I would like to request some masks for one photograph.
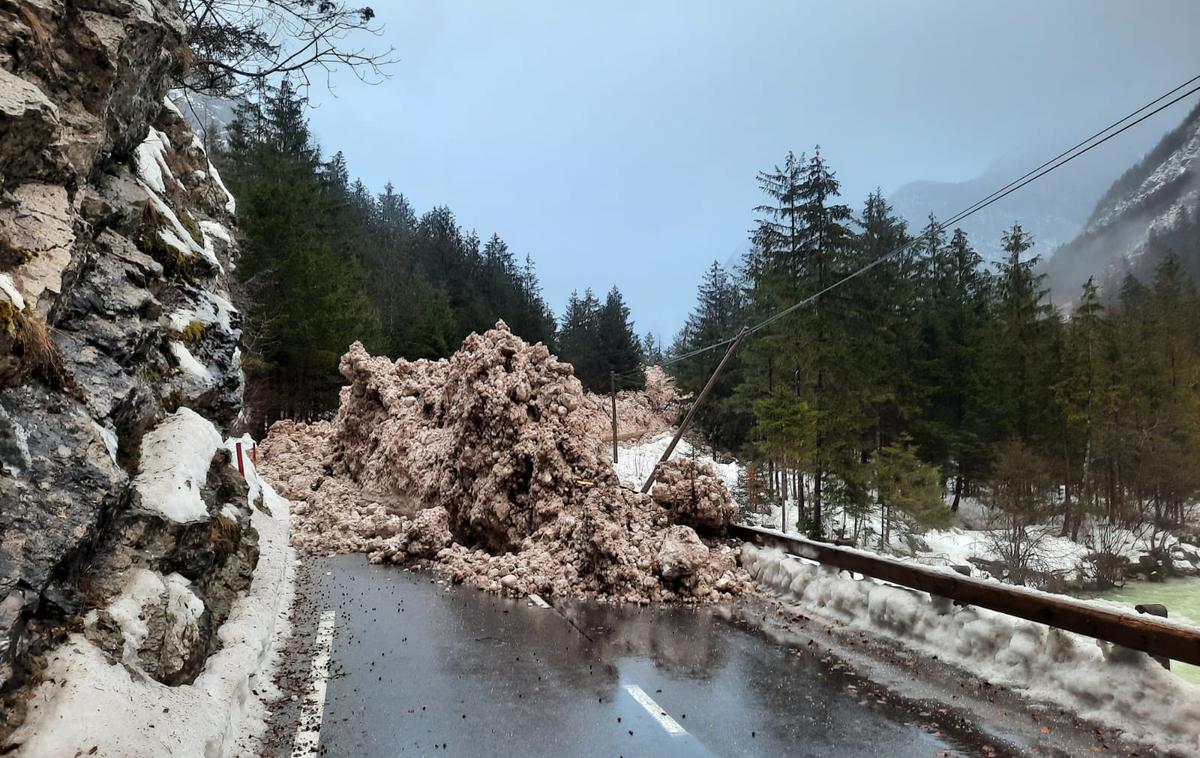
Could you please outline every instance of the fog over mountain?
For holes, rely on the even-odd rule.
[[[1096,276],[1098,282],[1111,287],[1129,272],[1148,282],[1156,265],[1168,254],[1176,254],[1193,277],[1200,276],[1200,105],[1196,105],[1179,126],[1166,134],[1144,159],[1124,172],[1102,195],[1078,237],[1054,253],[1046,267],[1054,299],[1061,303],[1072,299],[1088,276]]]
[[[1142,157],[1160,137],[1163,128],[1148,124],[1142,128],[1135,128],[994,203],[959,224],[969,235],[976,248],[986,260],[995,261],[1001,257],[1002,233],[1018,221],[1034,238],[1036,251],[1045,256],[1074,239],[1084,227],[1102,194],[1119,176]],[[907,220],[915,233],[924,227],[931,213],[938,219],[947,219],[1042,164],[1069,146],[1047,140],[1014,151],[994,161],[976,177],[962,182],[914,181],[901,186],[889,198],[898,214]]]

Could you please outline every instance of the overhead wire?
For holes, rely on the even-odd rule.
[[[949,228],[1110,140],[1154,115],[1200,91],[1200,84],[1164,103],[1161,102],[1200,80],[1198,74],[1111,124],[972,204],[942,222],[937,222],[928,230],[820,290],[777,312],[747,329],[747,337],[809,304],[826,294],[920,243],[930,236]],[[736,335],[667,359],[655,365],[666,367],[728,345],[739,339]]]

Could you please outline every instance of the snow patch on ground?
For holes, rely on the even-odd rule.
[[[232,238],[227,228],[218,222],[206,219],[197,222],[203,232],[228,244],[232,244]]]
[[[226,187],[216,167],[210,161],[208,165],[210,176],[224,194],[226,199],[225,206],[225,210],[231,215],[236,213],[236,202],[234,197]]]
[[[210,292],[204,292],[195,306],[191,308],[180,308],[170,314],[170,328],[176,332],[183,332],[193,320],[205,326],[216,325],[229,332],[233,332],[231,316],[239,311],[225,298]]]
[[[183,115],[169,95],[163,97],[163,105],[166,109],[182,119]]]
[[[1121,728],[1129,738],[1188,755],[1200,754],[1200,688],[1176,678],[1146,655],[1042,625],[974,607],[956,605],[944,599],[868,579],[855,579],[832,568],[784,555],[781,551],[744,545],[741,562],[762,587],[809,613],[888,637],[920,653],[937,656],[989,682],[1005,685],[1071,710],[1089,719]]]
[[[100,437],[104,444],[109,457],[114,464],[117,463],[118,441],[115,432],[93,421],[92,426]]]
[[[179,523],[185,523],[208,520],[208,511],[200,493],[200,487],[205,483],[212,457],[223,442],[212,422],[184,406],[168,417],[143,437],[141,444],[141,470],[133,483],[140,496],[141,507],[159,512],[166,518]]]
[[[666,449],[675,431],[666,431],[635,445],[621,446],[618,451],[618,461],[614,468],[622,482],[629,483],[640,488],[652,471]],[[700,463],[706,463],[712,466],[723,483],[732,493],[737,483],[739,467],[738,462],[719,462],[710,454],[692,445],[686,439],[681,439],[671,457],[691,458]]]
[[[166,594],[168,611],[172,619],[172,626],[178,629],[196,625],[205,611],[205,605],[192,591],[186,578],[177,573],[172,573],[164,577],[157,572],[145,569],[138,569],[133,572],[121,594],[105,608],[121,630],[124,642],[122,662],[131,665],[138,665],[138,654],[148,634],[148,627],[143,615],[143,608],[157,604]],[[88,623],[94,623],[97,612],[89,612]]]
[[[169,348],[184,372],[191,379],[193,384],[201,390],[211,386],[215,380],[210,370],[192,354],[182,342],[172,340],[169,344]]]
[[[22,466],[27,469],[32,466],[32,459],[28,444],[29,432],[15,421],[4,407],[0,405],[0,420],[4,421],[11,433],[10,440],[16,447],[21,459]],[[10,465],[5,465],[2,470],[6,473],[14,476],[18,473]]]
[[[189,258],[196,256],[204,257],[217,271],[224,271],[211,246],[197,242],[182,224],[178,217],[168,204],[147,184],[143,180],[143,188],[147,190],[150,199],[155,208],[168,222],[170,228],[160,228],[158,232],[159,238],[182,255]]]
[[[30,757],[88,755],[151,758],[166,756],[205,758],[257,754],[257,742],[265,728],[265,702],[279,694],[272,682],[281,640],[291,631],[287,618],[294,590],[295,555],[288,543],[291,505],[257,477],[252,465],[245,470],[251,493],[259,493],[266,511],[255,508],[256,495],[247,498],[253,525],[259,534],[260,553],[251,588],[234,602],[230,615],[218,632],[223,648],[208,659],[204,669],[192,685],[167,686],[142,675],[138,668],[109,660],[102,651],[78,633],[51,655],[45,681],[36,691],[27,720],[11,739],[22,746],[16,755]],[[150,591],[155,583],[137,575],[135,592]],[[194,610],[181,594],[180,614]],[[125,619],[132,630],[140,621]]]

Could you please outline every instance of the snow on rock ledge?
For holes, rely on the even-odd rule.
[[[222,645],[191,684],[170,687],[146,676],[137,657],[115,662],[81,633],[51,654],[44,682],[34,693],[29,716],[8,743],[21,746],[16,755],[29,757],[86,755],[115,756],[131,758],[155,758],[166,755],[201,758],[255,754],[255,742],[265,726],[265,701],[277,693],[272,681],[280,640],[289,630],[287,619],[293,593],[295,555],[288,543],[290,504],[260,480],[247,460],[248,507],[252,510],[252,522],[260,537],[260,552],[251,587],[236,599],[229,616],[217,632]],[[123,599],[153,595],[178,580],[142,571],[110,612],[124,613]],[[134,615],[123,614],[121,622],[134,635],[146,626]],[[182,618],[196,607],[178,609]],[[232,449],[236,440],[227,440],[225,446]]]
[[[207,520],[209,516],[207,507],[201,495],[200,488],[205,482],[213,456],[223,443],[213,423],[186,407],[177,410],[144,436],[141,443],[141,470],[134,482],[143,509],[156,511],[169,520],[179,523],[188,523]]]
[[[992,683],[1008,686],[1071,710],[1088,719],[1118,727],[1130,738],[1185,755],[1200,755],[1200,688],[1175,677],[1146,655],[1039,624],[979,608],[955,605],[941,598],[868,579],[854,580],[831,568],[787,556],[782,551],[745,545],[740,556],[744,567],[764,588],[812,613],[891,638],[905,646],[956,665]]]

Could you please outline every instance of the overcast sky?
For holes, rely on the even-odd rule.
[[[1200,72],[1200,3],[1195,0],[928,2],[739,2],[383,0],[372,4],[398,59],[384,83],[367,87],[345,73],[333,76],[333,93],[314,86],[312,126],[326,151],[344,150],[352,172],[377,191],[390,179],[419,211],[448,204],[465,228],[501,235],[518,254],[534,256],[548,300],[559,314],[571,289],[606,291],[615,283],[628,298],[639,332],[650,330],[668,341],[690,309],[701,273],[714,260],[730,262],[743,252],[759,199],[754,173],[818,143],[841,179],[847,202],[856,207],[877,184],[887,193],[914,179],[964,180],[996,158],[1036,143],[1065,147]],[[1177,123],[1186,112],[1182,104],[1143,126],[1157,135]]]

